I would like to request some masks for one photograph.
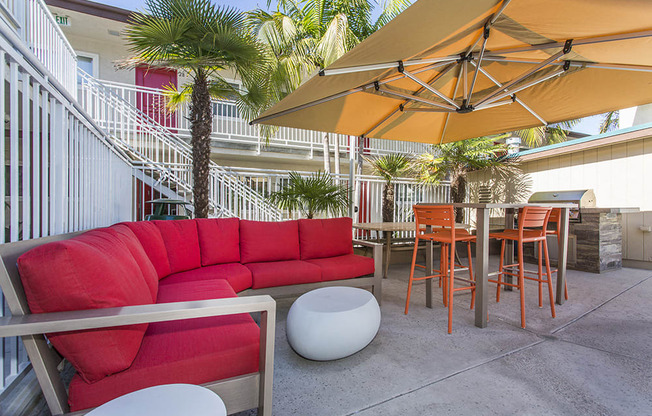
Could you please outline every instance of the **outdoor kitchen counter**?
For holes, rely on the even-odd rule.
[[[571,223],[569,231],[571,246],[570,250],[574,255],[569,256],[568,267],[574,269],[596,273],[602,273],[622,268],[622,243],[623,239],[622,226],[622,213],[638,212],[639,208],[582,208],[581,213],[581,222]]]
[[[581,213],[594,214],[599,214],[603,213],[610,214],[608,213],[615,214],[619,214],[637,212],[641,210],[638,208],[583,208]]]

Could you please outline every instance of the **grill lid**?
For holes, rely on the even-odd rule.
[[[534,192],[527,202],[534,203],[559,203],[568,202],[577,203],[580,208],[591,208],[596,207],[596,200],[594,192],[592,189],[585,189],[585,190],[557,191]]]

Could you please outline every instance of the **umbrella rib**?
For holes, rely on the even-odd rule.
[[[415,94],[419,93],[425,89],[436,95],[444,100],[453,106],[457,109],[460,108],[458,104],[441,92],[427,83],[415,76],[411,73],[403,69],[403,74],[413,81],[421,86],[422,88],[421,90],[416,92]]]
[[[323,69],[319,71],[319,76],[325,76],[338,75],[359,72],[365,72],[384,69],[398,68],[401,66],[411,66],[456,61],[460,56],[448,56],[444,57],[423,59],[417,59],[402,61],[397,61],[385,63],[363,65],[357,66],[339,68],[329,69]]]
[[[562,68],[561,68],[543,77],[539,78],[517,87],[513,89],[510,89],[501,94],[491,99],[486,101],[484,104],[475,106],[475,109],[479,109],[486,108],[486,106],[508,96],[512,95],[525,89],[533,86],[543,82],[560,75],[566,71]]]
[[[615,41],[635,39],[645,37],[652,37],[652,30],[609,35],[588,38],[576,39],[573,40],[573,45],[576,46]],[[543,44],[520,47],[516,48],[492,50],[487,51],[488,54],[494,54],[498,55],[547,49],[551,49],[564,47],[565,42],[552,42]]]
[[[561,56],[565,55],[570,51],[570,47],[568,47],[568,41],[566,44],[567,46],[562,51],[558,52],[542,62],[533,68],[525,72],[516,78],[494,91],[488,94],[479,100],[476,106],[480,106],[485,102],[499,94],[513,85],[521,81],[534,73],[540,69],[546,66],[560,58]]]
[[[427,99],[410,94],[403,93],[386,89],[377,88],[370,92],[368,88],[363,91],[367,92],[372,93],[392,96],[402,98],[407,100],[414,101],[429,105],[436,107],[452,110],[456,108],[443,103],[440,103]]]
[[[614,64],[594,62],[572,61],[570,64],[571,67],[585,67],[603,69],[615,69],[645,72],[652,72],[652,66],[623,64]],[[541,60],[522,58],[513,58],[513,59],[497,56],[485,56],[484,61],[491,61],[513,63],[537,64],[542,62]],[[561,66],[565,64],[565,62],[554,62],[549,64],[552,66]]]
[[[394,111],[380,121],[370,129],[362,135],[366,137],[383,124],[399,111],[413,111],[410,109],[406,109],[402,107],[409,103],[412,99],[406,99],[403,103],[398,106]],[[448,64],[448,67],[441,71],[428,82],[429,85],[435,82],[456,66],[453,64]],[[420,94],[426,87],[422,87],[413,94],[416,95]],[[423,72],[428,69],[422,68],[422,69],[415,71],[414,74],[418,73]],[[443,111],[448,112],[449,110],[442,109],[442,110],[435,109],[431,109],[431,111]],[[433,68],[442,65],[441,63],[439,64],[431,65]]]
[[[483,38],[484,34],[484,30],[488,29],[494,25],[498,18],[503,12],[511,0],[503,0],[502,4],[500,8],[487,22],[484,27],[483,32],[474,42],[466,52],[465,56],[469,56],[477,45],[479,41]]]
[[[490,31],[489,27],[485,27],[483,31],[483,41],[477,63],[470,89],[467,103],[470,107],[472,104],[471,102],[474,89],[479,71],[479,67],[480,67],[483,59],[486,47],[487,42],[489,37]]]
[[[447,114],[446,115],[445,122],[442,131],[439,144],[441,145],[443,141],[450,117],[451,113]],[[457,96],[457,93],[460,82],[460,76],[462,72],[462,69],[460,65],[460,73],[458,76],[456,84],[453,95],[454,97]]]
[[[548,125],[548,122],[539,115],[527,105],[518,97],[514,96],[515,101],[518,103],[545,125]],[[484,75],[495,84],[499,87],[504,86],[492,76],[484,69],[480,68],[480,72]]]

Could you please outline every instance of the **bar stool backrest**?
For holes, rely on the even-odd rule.
[[[547,226],[552,209],[551,207],[543,207],[526,206],[522,210],[519,216],[519,234],[522,234],[524,229],[540,229],[542,236],[545,236]]]
[[[557,235],[559,235],[560,231],[560,226],[561,208],[553,208],[550,215],[548,223],[554,223],[555,225]]]
[[[455,225],[455,215],[453,205],[414,205],[413,208],[415,216],[416,225],[416,229],[421,231],[421,226],[423,225],[435,228],[444,228],[451,229],[454,233]]]

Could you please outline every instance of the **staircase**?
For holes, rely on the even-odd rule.
[[[109,87],[79,69],[80,84],[77,99],[84,109],[99,126],[103,128],[114,141],[132,160],[134,167],[134,176],[166,197],[191,201],[192,197],[192,153],[189,145],[155,120],[116,94]],[[235,216],[244,219],[275,221],[282,219],[282,213],[278,208],[270,204],[264,197],[242,181],[237,176],[211,161],[210,165],[209,202],[212,216],[220,217]]]

